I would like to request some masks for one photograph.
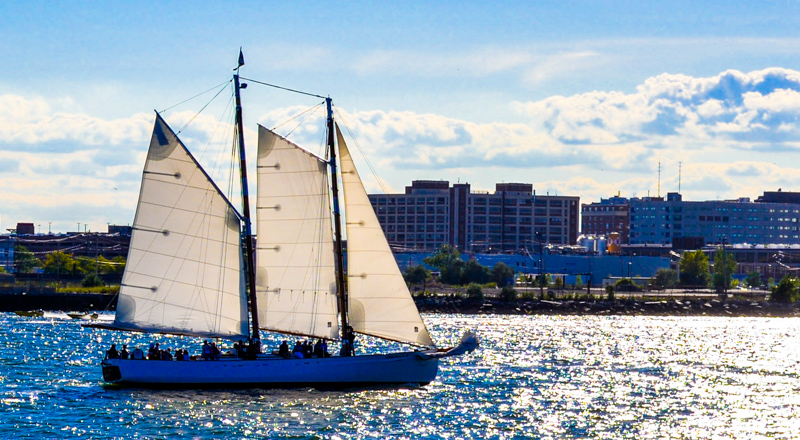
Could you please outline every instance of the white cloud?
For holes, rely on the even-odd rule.
[[[469,181],[476,188],[492,189],[497,181],[534,183],[538,191],[581,196],[584,203],[621,192],[623,196],[654,194],[659,190],[657,167],[661,162],[661,194],[678,189],[678,162],[682,163],[681,187],[687,200],[754,197],[769,189],[800,190],[800,173],[790,155],[800,151],[800,72],[776,68],[747,73],[728,71],[706,78],[666,74],[649,78],[632,92],[599,91],[510,104],[528,120],[523,123],[480,123],[434,114],[379,110],[359,111],[337,108],[337,118],[350,140],[349,131],[356,135],[350,146],[371,192],[383,187],[398,191],[415,179]],[[153,115],[139,114],[109,121],[89,114],[52,111],[60,103],[6,94],[0,97],[0,170],[7,193],[0,196],[5,220],[30,221],[29,213],[54,210],[68,222],[130,223]],[[227,181],[229,170],[217,165],[228,159],[230,126],[203,114],[173,113],[166,118],[176,130],[191,121],[180,137],[220,181]],[[290,119],[277,130],[316,154],[324,156],[324,108],[288,107],[273,110],[259,118],[268,128]],[[512,69],[534,61],[511,53],[501,65]],[[381,177],[371,176],[360,151],[366,155]],[[254,126],[246,132],[251,148],[256,144]],[[79,212],[91,213],[95,218],[66,218]],[[491,72],[487,64],[475,71]]]

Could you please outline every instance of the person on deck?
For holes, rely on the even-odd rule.
[[[207,340],[205,340],[202,347],[202,356],[205,361],[207,361],[211,360],[212,354],[211,346]]]
[[[119,353],[120,359],[125,359],[126,361],[129,357],[129,353],[127,350],[127,345],[123,344],[122,349]]]
[[[290,355],[289,349],[287,341],[284,340],[281,344],[279,348],[279,356],[289,359]]]
[[[109,350],[107,351],[106,356],[107,359],[117,359],[119,358],[119,354],[116,348],[115,344],[112,344]]]
[[[325,357],[330,357],[330,355],[328,352],[328,345],[326,340],[322,340],[321,343],[321,350],[324,358]]]
[[[318,339],[314,345],[313,348],[313,355],[319,358],[325,357],[324,356],[322,349],[321,339]]]
[[[213,360],[219,360],[220,358],[221,353],[219,349],[216,345],[216,343],[212,343],[211,346],[211,356]]]
[[[294,346],[293,351],[293,356],[299,358],[303,358],[303,346],[301,342],[297,341]]]
[[[134,349],[132,355],[132,359],[137,360],[143,360],[144,358],[144,354],[143,350],[137,347],[137,348]]]
[[[244,342],[240,340],[240,341],[234,344],[235,352],[237,357],[241,359],[245,359],[246,357]]]

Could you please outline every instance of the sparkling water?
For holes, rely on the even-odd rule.
[[[483,345],[473,354],[442,361],[438,378],[427,387],[408,389],[372,389],[335,392],[311,390],[155,390],[106,388],[102,384],[99,359],[112,342],[145,348],[152,342],[197,353],[202,340],[134,335],[84,328],[64,315],[48,314],[41,318],[26,318],[7,313],[0,316],[4,331],[0,340],[0,438],[167,438],[287,438],[330,439],[405,438],[409,439],[560,438],[791,438],[800,436],[800,381],[797,371],[800,358],[800,318],[500,316],[425,315],[434,339],[443,346],[456,344],[463,330],[477,329]],[[361,338],[358,349],[365,350],[382,343]],[[273,347],[286,337],[274,336],[266,341]]]

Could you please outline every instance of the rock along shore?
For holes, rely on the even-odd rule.
[[[800,316],[800,303],[783,304],[763,301],[732,299],[727,300],[711,299],[674,299],[654,301],[632,299],[600,300],[518,300],[510,302],[493,297],[488,297],[482,301],[460,297],[456,295],[415,297],[415,303],[422,313],[442,313],[520,315],[619,315],[672,316],[787,317]],[[11,312],[21,310],[76,311],[113,311],[116,307],[116,294],[60,293],[52,291],[26,291],[22,292],[0,292],[0,311]]]
[[[445,297],[414,298],[420,312],[431,313],[494,314],[511,315],[615,315],[638,316],[717,316],[740,317],[787,317],[800,316],[800,303],[786,304],[763,301],[731,300],[668,300],[660,301],[614,300],[579,301],[571,300],[519,300],[512,302],[507,302],[494,298],[488,298],[483,301]]]

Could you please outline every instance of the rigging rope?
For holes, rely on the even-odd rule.
[[[242,80],[248,81],[262,85],[279,89],[295,93],[326,99],[326,97],[319,95],[314,94],[293,89],[288,88],[251,79],[242,77]]]
[[[204,111],[206,107],[212,103],[220,94],[226,87],[222,87],[199,111],[176,132],[176,134],[180,134],[188,125],[192,123],[197,116]],[[227,86],[227,82],[224,84]]]
[[[387,194],[387,191],[382,182],[382,179],[378,175],[375,169],[364,152],[354,134],[350,129],[348,125],[341,112],[339,112],[337,107],[335,111],[338,118],[342,123],[345,129],[353,140],[357,148],[361,155],[384,194]]]
[[[314,106],[300,113],[278,125],[273,127],[272,131],[275,131],[277,128],[290,122],[306,113],[311,112],[284,136],[284,137],[288,138],[294,131],[302,125],[321,108],[321,104],[325,104],[323,103]]]
[[[159,113],[163,113],[171,109],[183,104],[200,96],[208,92],[224,85],[226,85],[232,81],[233,80],[228,80],[224,82],[196,95],[183,101],[165,109],[159,112]]]

